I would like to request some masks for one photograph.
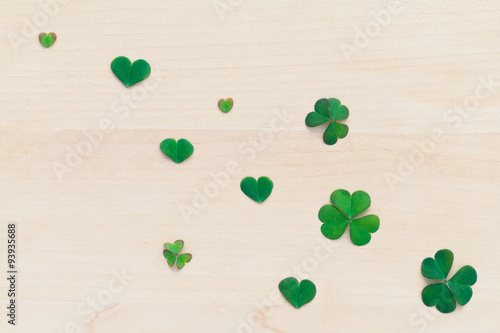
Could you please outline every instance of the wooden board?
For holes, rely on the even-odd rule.
[[[6,275],[7,223],[17,222],[17,327],[7,325],[7,279],[1,278],[2,332],[357,332],[410,333],[416,332],[491,333],[499,331],[499,261],[500,53],[500,1],[360,0],[340,1],[66,1],[5,1],[0,14],[1,42],[0,182],[1,260]],[[465,264],[474,265],[479,276],[471,303],[447,316],[423,305],[419,294],[428,281],[419,274],[421,261],[444,247],[456,253],[452,273]],[[381,227],[366,247],[354,247],[347,234],[333,242],[321,235],[318,208],[327,203],[332,190],[365,190],[373,197],[369,213],[380,215]],[[321,97],[337,97],[350,108],[349,135],[332,147],[322,143],[323,128],[307,129],[303,119]],[[120,55],[149,61],[153,69],[151,78],[127,90],[110,71],[111,60]],[[312,279],[319,290],[313,302],[298,310],[284,303],[276,287],[287,276]],[[266,175],[274,181],[274,191],[266,202],[259,206],[242,194],[238,186],[243,177]],[[196,148],[193,156],[178,166],[159,151],[159,142],[168,137],[189,139]],[[181,273],[168,267],[162,255],[163,243],[184,238],[186,251],[195,256]],[[45,50],[38,41],[38,33],[53,31],[59,36],[53,46]],[[217,109],[217,100],[229,97],[235,101],[233,110],[225,115]]]

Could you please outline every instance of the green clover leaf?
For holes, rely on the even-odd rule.
[[[173,243],[165,243],[164,245],[166,249],[177,255],[182,249],[184,245],[184,241],[182,240],[178,240]]]
[[[293,277],[290,277],[283,280],[279,284],[279,289],[287,301],[291,303],[297,309],[310,302],[313,300],[316,294],[316,288],[313,282],[309,280],[303,280],[299,283],[297,279]]]
[[[111,64],[111,68],[113,72],[120,81],[127,87],[129,87],[142,81],[148,77],[151,72],[151,68],[147,61],[142,59],[136,60],[133,64],[128,58],[123,56],[119,56],[113,60]]]
[[[242,180],[240,184],[240,187],[243,193],[244,193],[250,198],[258,203],[264,202],[270,195],[272,191],[273,187],[273,182],[267,177],[263,177],[258,178],[258,182],[254,177],[247,177]]]
[[[227,113],[232,109],[234,102],[232,98],[229,98],[225,99],[220,99],[218,102],[218,106],[221,111],[225,113]]]
[[[192,257],[191,253],[178,254],[182,249],[184,245],[184,240],[178,240],[173,243],[164,243],[165,250],[164,248],[163,254],[167,261],[167,264],[171,267],[173,267],[177,260],[177,267],[180,271],[185,265],[185,264],[191,261]]]
[[[474,268],[470,266],[465,266],[459,269],[451,279],[447,280],[447,277],[452,266],[454,258],[452,251],[444,249],[436,252],[434,258],[425,258],[422,263],[421,268],[422,275],[428,279],[437,280],[442,280],[442,282],[431,284],[425,287],[422,292],[422,299],[424,304],[429,307],[436,306],[437,310],[443,313],[449,313],[454,311],[457,303],[463,306],[469,302],[473,294],[471,286],[475,284],[477,280],[477,274]]]
[[[356,191],[351,195],[347,190],[340,189],[333,192],[330,198],[332,205],[325,205],[319,210],[318,217],[323,224],[321,227],[321,231],[325,237],[334,240],[340,238],[344,233],[348,225],[350,226],[350,233],[351,241],[356,245],[360,246],[368,244],[371,239],[371,233],[375,233],[379,229],[380,223],[378,216],[374,215],[369,215],[358,218],[354,218],[369,208],[371,204],[371,200],[368,194],[363,191]]]
[[[349,111],[347,107],[341,104],[341,103],[338,99],[332,98],[328,99],[324,98],[319,100],[315,103],[314,112],[309,113],[306,117],[305,122],[308,127],[315,127],[328,122],[329,124],[326,129],[323,136],[323,140],[326,144],[331,145],[335,144],[339,138],[341,139],[347,136],[349,129],[347,125],[338,122],[338,121],[347,119],[349,115]]]
[[[39,40],[43,47],[44,46],[46,48],[50,47],[56,40],[57,39],[57,35],[53,32],[49,32],[51,33],[40,33],[39,36]]]
[[[160,143],[160,148],[164,154],[177,163],[181,163],[186,159],[191,156],[194,151],[194,147],[188,140],[184,139],[179,139],[177,142],[174,138],[166,139]]]

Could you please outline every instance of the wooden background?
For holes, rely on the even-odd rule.
[[[18,319],[15,329],[5,323],[7,279],[1,278],[1,332],[276,332],[491,333],[500,331],[499,240],[500,74],[500,2],[495,0],[471,1],[372,0],[304,1],[122,1],[45,1],[2,1],[0,59],[2,65],[0,127],[0,168],[1,266],[5,268],[7,223],[18,223]],[[419,274],[421,261],[444,247],[456,253],[452,273],[465,264],[474,265],[479,276],[471,303],[447,316],[423,305],[419,294],[428,281]],[[367,247],[354,247],[347,234],[336,242],[322,237],[317,212],[335,189],[366,190],[373,200],[368,212],[380,215],[381,227]],[[321,97],[337,97],[350,108],[349,135],[332,147],[322,143],[323,128],[309,129],[303,119]],[[284,303],[276,288],[280,280],[288,276],[311,279],[319,290],[313,302],[298,310]],[[127,90],[110,71],[111,60],[120,55],[149,61],[153,69],[149,79]],[[243,176],[270,176],[276,187],[266,203],[258,205],[243,195],[238,186]],[[178,166],[160,152],[159,143],[168,137],[189,139],[196,148],[193,156]],[[163,242],[185,239],[185,251],[195,255],[181,272],[168,267],[162,255]],[[39,44],[37,34],[56,31],[57,42],[47,50]],[[218,111],[217,100],[231,96],[236,104],[228,115]]]

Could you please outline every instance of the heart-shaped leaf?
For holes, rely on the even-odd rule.
[[[176,143],[176,139],[170,138],[161,142],[160,147],[163,153],[173,160],[174,162],[178,163],[182,162],[193,154],[194,148],[188,140],[184,139],[179,139]]]
[[[351,195],[347,190],[340,189],[333,192],[330,198],[332,205],[324,205],[320,210],[318,214],[319,220],[324,223],[321,227],[321,231],[325,237],[333,240],[341,237],[349,224],[350,228],[350,236],[353,244],[360,246],[368,244],[371,239],[371,233],[375,233],[379,229],[380,223],[378,216],[374,215],[369,215],[359,218],[354,218],[370,207],[371,203],[371,199],[367,193],[363,191],[356,191]]]
[[[421,267],[421,271],[424,276],[429,279],[436,279],[445,280],[448,275],[453,263],[454,257],[453,253],[450,250],[445,249],[437,251],[434,258],[425,258],[422,263]]]
[[[228,98],[226,99],[220,99],[218,103],[218,106],[221,111],[225,113],[227,113],[232,109],[233,105],[233,100],[232,98]]]
[[[245,177],[241,182],[240,187],[243,192],[250,198],[255,201],[259,203],[263,202],[268,198],[272,191],[273,187],[273,182],[267,177],[261,177],[257,180],[252,177]]]
[[[341,104],[339,100],[334,98],[328,99],[324,98],[319,100],[315,103],[314,112],[309,113],[306,117],[305,122],[308,127],[315,127],[328,122],[329,123],[323,135],[323,140],[326,144],[331,145],[335,144],[338,140],[346,137],[348,133],[349,129],[347,125],[339,123],[336,121],[348,119],[349,111],[345,106]]]
[[[474,268],[470,266],[465,266],[458,270],[456,274],[449,280],[446,280],[453,263],[454,255],[450,250],[444,249],[436,252],[434,258],[425,258],[422,263],[421,268],[422,275],[429,279],[438,280],[442,280],[442,282],[428,285],[422,290],[422,299],[425,305],[430,306],[436,306],[437,310],[443,313],[448,313],[454,311],[456,307],[456,302],[463,306],[469,302],[473,294],[471,286],[475,284],[477,280],[477,274]]]
[[[177,255],[168,250],[164,250],[163,253],[164,256],[167,260],[167,262],[170,267],[173,267],[175,263]]]
[[[464,266],[448,281],[448,285],[450,288],[457,302],[462,306],[468,303],[472,297],[473,293],[471,286],[475,284],[477,280],[477,274],[474,268],[470,266]]]
[[[425,287],[422,292],[422,299],[425,305],[430,307],[435,305],[439,312],[445,313],[449,313],[455,310],[456,306],[456,303],[450,290],[445,283],[437,283],[435,284],[431,284]]]
[[[184,245],[184,241],[182,240],[178,240],[173,243],[166,243],[164,244],[165,248],[175,254],[178,254],[182,249]]]
[[[50,47],[56,40],[57,39],[57,35],[54,32],[50,32],[49,34],[44,33],[40,33],[39,36],[39,40],[42,45],[46,48]]]
[[[316,294],[316,288],[313,282],[309,280],[303,280],[299,283],[297,279],[293,277],[290,277],[283,280],[279,284],[279,289],[287,301],[291,303],[297,309],[310,302],[313,300]]]
[[[148,77],[151,72],[151,68],[147,61],[141,59],[137,60],[132,64],[130,60],[126,57],[121,56],[114,59],[111,64],[111,68],[113,72],[123,83],[127,88],[142,81]]]
[[[182,254],[177,257],[177,267],[178,269],[182,269],[185,265],[187,263],[191,261],[192,257],[192,255],[188,253],[184,253],[186,254]]]

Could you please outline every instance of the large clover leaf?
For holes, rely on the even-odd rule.
[[[430,307],[436,306],[437,310],[443,313],[449,313],[455,310],[457,301],[462,306],[469,302],[473,294],[471,286],[475,284],[477,280],[477,274],[474,268],[470,266],[465,266],[459,269],[451,279],[446,280],[453,263],[454,255],[450,250],[444,249],[437,252],[433,258],[425,258],[422,263],[421,267],[421,271],[424,277],[435,280],[442,280],[442,282],[431,284],[425,287],[422,292],[422,299],[424,304]]]
[[[305,122],[308,127],[315,127],[328,122],[329,124],[324,133],[323,140],[326,144],[331,145],[335,144],[339,138],[343,138],[347,136],[349,129],[347,125],[336,122],[339,120],[343,120],[347,119],[349,112],[348,108],[340,103],[339,99],[332,98],[328,99],[324,98],[317,101],[314,106],[315,111],[310,113],[306,116]]]
[[[371,200],[368,194],[363,191],[356,191],[351,195],[347,190],[340,189],[333,192],[330,198],[332,205],[324,205],[320,210],[318,215],[319,219],[323,224],[320,229],[324,236],[332,240],[340,238],[344,233],[348,225],[350,226],[350,235],[352,242],[356,245],[360,246],[368,244],[371,239],[371,233],[375,233],[379,229],[380,223],[378,216],[374,215],[369,215],[358,218],[355,217],[368,209],[371,204]]]

